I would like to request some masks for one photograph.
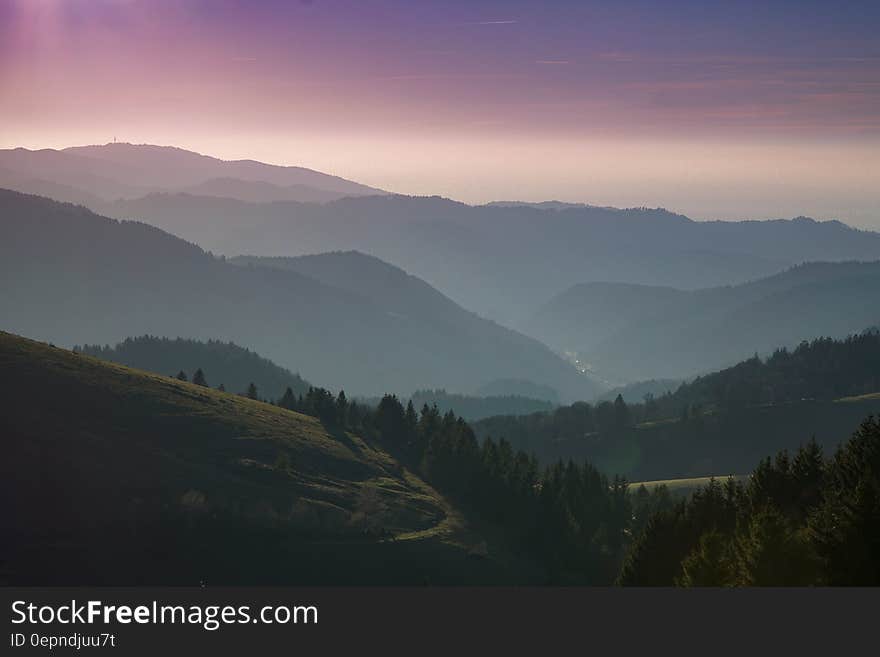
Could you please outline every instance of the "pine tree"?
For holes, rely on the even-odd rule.
[[[281,399],[279,400],[278,405],[285,409],[292,410],[297,410],[297,399],[292,390],[288,385]]]
[[[705,586],[723,586],[731,584],[733,580],[731,568],[729,545],[729,537],[717,531],[711,531],[701,535],[698,546],[682,561],[682,573],[676,580],[677,585],[686,587]]]
[[[208,384],[204,374],[201,368],[196,370],[193,376],[193,383],[201,386],[208,387]]]
[[[256,386],[252,381],[247,388],[246,396],[250,399],[255,400],[259,399],[258,398],[258,391]]]
[[[177,374],[176,378],[181,381],[187,381],[188,379],[186,373],[182,370]]]
[[[348,401],[344,392],[344,390],[340,390],[335,401],[336,415],[336,422],[340,425],[344,426],[346,423],[348,407]]]
[[[736,578],[734,584],[741,586],[803,586],[815,584],[819,576],[818,561],[807,539],[806,533],[796,528],[778,511],[771,506],[753,516],[746,526],[738,532],[735,544]]]
[[[615,428],[619,430],[623,429],[629,426],[630,420],[630,411],[621,394],[618,394],[614,402],[614,418]]]

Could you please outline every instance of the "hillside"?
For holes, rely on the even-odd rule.
[[[784,348],[776,350],[765,359],[754,357],[727,369],[700,377],[679,387],[673,392],[654,400],[658,414],[667,416],[676,415],[684,408],[697,406],[705,408],[737,408],[748,405],[789,403],[801,400],[830,400],[844,398],[856,398],[877,393],[880,389],[880,334],[874,329],[840,340],[825,338],[802,343],[792,350]]]
[[[266,267],[232,265],[182,240],[145,224],[106,219],[79,207],[0,190],[0,213],[5,218],[0,229],[0,274],[9,284],[0,288],[0,304],[6,311],[4,329],[60,344],[112,344],[133,335],[179,336],[192,339],[230,341],[249,347],[279,365],[298,372],[317,385],[345,389],[349,395],[375,395],[434,387],[467,392],[499,378],[528,378],[558,390],[565,400],[592,397],[598,387],[537,341],[466,312],[423,283],[387,266],[401,286],[387,288],[384,301],[325,283],[295,271]],[[357,269],[344,271],[339,280],[361,276]],[[414,285],[417,295],[402,296]]]
[[[878,313],[875,302],[880,285],[880,262],[844,262],[836,263],[810,263],[788,269],[779,274],[740,285],[689,291],[653,287],[598,283],[574,286],[547,304],[532,317],[527,331],[560,351],[575,352],[598,373],[613,379],[629,381],[657,378],[682,378],[733,364],[753,354],[769,354],[773,349],[824,336],[843,337],[876,323]]]
[[[449,412],[470,422],[500,415],[523,415],[552,410],[556,405],[548,401],[515,395],[484,396],[449,393],[444,390],[420,390],[415,392],[407,399],[403,399],[402,403],[411,402],[416,411],[421,411],[424,406],[435,407],[442,416]],[[380,398],[360,399],[356,401],[375,407],[381,402]]]
[[[523,330],[559,350],[588,354],[604,341],[633,324],[658,315],[670,315],[676,312],[689,296],[688,292],[669,287],[595,282],[575,285],[553,298],[535,312],[523,326]]]
[[[426,330],[431,326],[454,332],[463,337],[481,332],[487,322],[476,314],[465,310],[421,279],[375,257],[354,251],[292,257],[260,257],[244,256],[228,259],[233,264],[266,267],[290,271],[315,279],[326,285],[346,291],[368,301],[373,307],[407,321],[423,325]]]
[[[423,390],[414,392],[410,399],[416,408],[421,408],[426,404],[430,406],[436,405],[442,414],[451,411],[467,420],[472,421],[499,415],[523,415],[543,411],[548,411],[553,408],[553,404],[547,401],[512,395],[506,396],[468,396],[448,393],[442,390]]]
[[[596,408],[586,404],[562,407],[552,412],[521,416],[500,416],[473,422],[477,437],[505,438],[517,449],[535,454],[543,464],[572,460],[576,462],[588,461],[603,471],[618,472],[634,482],[711,476],[722,477],[746,473],[769,452],[786,449],[792,451],[814,437],[828,454],[867,416],[880,414],[880,395],[838,400],[806,400],[779,405],[746,407],[734,412],[706,412],[686,419],[676,418],[615,428],[612,423],[597,425]]]
[[[0,486],[5,499],[19,499],[1,518],[3,536],[16,538],[0,543],[3,582],[91,584],[306,583],[397,582],[492,577],[491,563],[473,564],[460,545],[474,539],[461,527],[457,514],[437,493],[378,448],[349,433],[328,431],[316,419],[259,402],[117,365],[0,332],[0,393],[4,400]]]
[[[284,201],[289,201],[323,203],[340,198],[340,193],[330,190],[326,190],[301,184],[293,184],[283,186],[261,181],[253,181],[228,178],[213,178],[182,189],[180,192],[197,196],[220,197],[256,203],[264,203]]]
[[[526,416],[502,416],[475,421],[474,428],[479,437],[507,438],[516,447],[536,454],[544,462],[587,459],[605,471],[620,472],[637,481],[746,473],[765,454],[784,449],[793,450],[811,436],[828,452],[865,417],[880,413],[880,333],[867,332],[841,340],[824,339],[803,343],[792,351],[781,349],[765,360],[754,358],[679,386],[676,391],[651,399],[646,403],[628,404],[623,400],[576,404]]]
[[[233,343],[210,340],[204,342],[179,338],[174,339],[143,336],[135,338],[128,338],[114,346],[84,345],[73,349],[87,355],[128,366],[170,376],[182,370],[191,381],[195,372],[201,368],[209,386],[216,387],[222,384],[227,391],[241,393],[247,390],[250,383],[255,384],[261,397],[269,399],[280,399],[288,387],[297,395],[305,395],[310,387],[307,381],[251,351]]]
[[[0,185],[30,193],[37,193],[41,190],[50,191],[49,184],[57,185],[58,190],[67,189],[62,200],[83,203],[95,210],[104,209],[95,206],[96,200],[110,201],[120,198],[135,198],[152,192],[196,190],[208,196],[220,195],[225,197],[267,202],[278,200],[323,201],[358,195],[380,194],[385,192],[334,176],[301,167],[270,165],[250,160],[226,161],[173,147],[113,143],[109,144],[33,151],[21,148],[0,150]]]
[[[183,194],[157,194],[118,202],[101,209],[108,216],[146,221],[218,253],[290,256],[324,252],[358,250],[391,262],[424,280],[462,306],[497,321],[517,327],[551,297],[579,282],[604,281],[672,287],[685,290],[742,283],[768,276],[805,261],[873,260],[880,258],[880,234],[856,230],[834,221],[819,222],[806,219],[751,222],[698,222],[662,209],[574,207],[559,210],[525,206],[471,206],[436,197],[377,196],[343,199],[322,204],[282,202],[252,203]]]

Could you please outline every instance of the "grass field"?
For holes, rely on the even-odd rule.
[[[846,397],[836,400],[837,402],[846,403],[880,400],[880,392],[875,392],[862,395]]]
[[[730,477],[742,481],[746,481],[749,475],[717,475],[712,476],[648,481],[632,482],[629,485],[630,490],[635,490],[644,485],[649,491],[660,486],[664,486],[668,488],[671,493],[678,495],[688,495],[697,489],[708,485],[713,478],[718,482],[723,483]]]

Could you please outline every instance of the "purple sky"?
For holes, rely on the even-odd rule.
[[[118,140],[179,145],[222,157],[245,157],[315,167],[403,193],[440,193],[467,201],[554,198],[620,205],[662,205],[703,218],[742,218],[806,214],[880,228],[877,186],[880,173],[880,3],[749,2],[465,2],[371,1],[251,2],[214,0],[0,0],[0,146],[53,147]]]

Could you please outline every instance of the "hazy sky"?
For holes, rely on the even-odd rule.
[[[306,165],[402,193],[439,194],[471,202],[499,199],[555,199],[627,206],[665,206],[701,218],[757,218],[806,214],[880,229],[880,2],[726,2],[673,0],[637,2],[345,0],[280,1],[180,0],[0,0],[0,146],[54,147],[117,140],[177,145],[226,158],[249,157],[275,163]]]

